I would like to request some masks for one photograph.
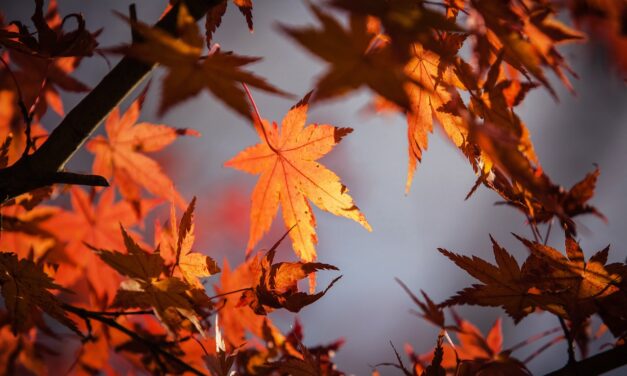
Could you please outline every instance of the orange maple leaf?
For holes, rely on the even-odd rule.
[[[155,244],[158,244],[161,256],[167,264],[171,265],[174,272],[178,270],[180,277],[188,283],[199,288],[203,288],[198,279],[208,277],[220,272],[220,269],[215,261],[210,257],[198,252],[193,251],[193,247],[195,238],[194,231],[194,211],[196,202],[196,198],[194,197],[184,213],[177,228],[176,211],[174,205],[171,206],[169,224],[167,227],[162,227],[157,224],[155,228]]]
[[[73,186],[71,190],[71,203],[73,210],[59,213],[44,223],[43,227],[55,235],[61,240],[67,243],[64,254],[54,256],[59,258],[59,272],[57,276],[57,282],[66,287],[75,282],[82,277],[86,279],[90,287],[100,299],[105,296],[112,299],[119,285],[119,278],[116,272],[108,268],[103,268],[100,259],[91,251],[86,248],[84,243],[88,243],[94,247],[124,249],[124,242],[119,233],[120,224],[129,227],[139,223],[132,207],[126,202],[114,202],[114,189],[105,189],[97,202],[82,189]],[[154,201],[142,201],[144,211],[150,210],[154,205]]]
[[[347,134],[353,131],[349,128],[339,128],[329,125],[312,124],[305,126],[309,94],[289,111],[283,119],[280,132],[276,123],[270,125],[268,121],[258,119],[255,123],[255,128],[261,139],[261,143],[247,148],[224,165],[261,176],[252,194],[251,221],[250,233],[247,249],[247,255],[268,230],[281,202],[284,221],[287,229],[295,228],[290,233],[295,252],[303,261],[313,261],[316,257],[315,245],[317,241],[315,230],[315,219],[307,198],[323,210],[354,220],[371,232],[371,228],[364,216],[354,204],[351,196],[336,174],[316,161],[329,152]]]
[[[442,107],[453,99],[448,87],[463,87],[462,83],[457,79],[450,67],[442,68],[439,55],[424,48],[419,44],[413,44],[411,58],[405,67],[406,74],[414,80],[404,86],[411,102],[407,112],[408,166],[406,186],[406,193],[409,192],[415,171],[418,164],[422,159],[422,153],[428,148],[428,135],[433,132],[433,118],[437,120],[446,134],[456,147],[461,148],[468,136],[468,132],[461,117],[442,109]],[[376,110],[381,111],[390,109],[404,111],[381,97],[376,99],[374,105]]]
[[[141,200],[141,187],[158,197],[162,197],[174,202],[178,207],[185,207],[185,202],[178,192],[173,189],[173,182],[162,170],[158,163],[143,153],[159,151],[175,141],[177,137],[184,135],[201,136],[197,131],[188,129],[178,129],[166,125],[143,122],[137,123],[142,107],[144,94],[134,101],[124,114],[120,116],[119,108],[115,108],[104,123],[108,138],[99,135],[87,143],[88,150],[95,154],[93,169],[94,174],[101,175],[108,179],[113,178],[122,195],[128,200],[135,205]]]
[[[2,231],[0,234],[0,250],[4,251],[9,250],[15,253],[22,258],[31,257],[36,261],[47,254],[56,243],[52,234],[42,229],[39,225],[58,213],[58,208],[51,206],[39,206],[31,210],[27,210],[19,205],[9,205],[0,208],[0,216],[2,216]]]

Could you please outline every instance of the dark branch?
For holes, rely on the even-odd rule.
[[[549,376],[596,375],[615,369],[627,364],[627,345],[622,345],[574,363],[566,365],[565,367],[547,374]]]
[[[125,334],[134,340],[143,345],[157,357],[160,355],[165,359],[176,364],[184,370],[192,373],[196,375],[204,376],[206,374],[189,365],[178,357],[163,349],[161,345],[143,337],[131,330],[118,323],[115,319],[104,316],[100,313],[87,310],[67,304],[63,304],[62,308],[67,311],[72,313],[86,320],[93,320],[98,321]]]

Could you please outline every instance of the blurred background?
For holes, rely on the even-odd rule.
[[[511,208],[493,205],[500,197],[482,187],[466,202],[464,198],[476,179],[466,161],[436,128],[408,196],[404,194],[407,160],[406,124],[402,116],[378,116],[364,110],[372,97],[363,90],[346,98],[314,106],[309,113],[309,122],[353,127],[355,131],[321,162],[340,176],[375,231],[368,233],[356,223],[315,209],[319,242],[317,249],[320,261],[338,266],[344,277],[323,299],[298,314],[304,326],[305,344],[314,345],[345,337],[346,344],[335,356],[340,369],[350,374],[369,374],[376,363],[395,361],[390,341],[400,349],[408,342],[420,353],[432,350],[438,330],[410,313],[412,302],[393,279],[399,277],[415,292],[423,289],[438,303],[475,281],[436,251],[438,247],[469,255],[477,255],[493,263],[489,233],[521,261],[527,253],[510,233],[532,237],[523,216]],[[603,50],[592,44],[561,49],[580,77],[574,84],[577,94],[571,96],[558,81],[559,103],[543,89],[533,91],[517,111],[530,130],[541,164],[554,181],[568,188],[598,164],[602,170],[593,204],[609,219],[607,224],[592,216],[578,218],[579,240],[587,256],[611,243],[611,261],[625,260],[627,239],[627,93],[624,82],[614,73]],[[223,167],[223,163],[244,148],[259,141],[249,122],[229,110],[206,92],[178,106],[161,118],[156,115],[161,71],[157,70],[140,120],[196,129],[203,134],[200,139],[182,138],[157,157],[187,200],[197,195],[196,250],[236,266],[243,260],[248,234],[249,198],[257,177]],[[256,0],[254,11],[255,33],[248,33],[245,20],[236,7],[230,6],[214,39],[225,50],[233,50],[239,54],[264,57],[250,69],[272,84],[299,97],[309,91],[324,65],[278,32],[276,24],[301,25],[314,24],[305,2],[292,0]],[[59,0],[60,13],[83,12],[90,30],[104,28],[99,40],[102,47],[110,47],[130,41],[130,27],[111,11],[128,12],[129,1]],[[504,349],[539,332],[560,325],[553,316],[546,314],[525,318],[517,327],[499,308],[463,307],[456,311],[486,333],[497,317],[503,317]],[[535,373],[543,373],[565,365],[566,343],[558,343],[527,365]],[[280,121],[294,101],[253,92],[263,118]],[[75,76],[93,87],[111,69],[105,59],[97,56],[83,62]],[[28,21],[34,8],[33,2],[1,0],[6,19]],[[140,20],[151,23],[159,17],[167,1],[136,1]],[[279,215],[271,232],[260,243],[259,248],[269,248],[285,231]],[[89,171],[92,157],[83,150],[69,164],[72,170]],[[277,312],[271,316],[280,327],[288,331],[295,315]],[[50,111],[42,124],[51,131],[61,119]],[[554,230],[550,244],[563,250],[563,235]],[[82,96],[64,93],[67,112]],[[278,256],[285,260],[295,259],[286,241]],[[522,360],[543,342],[513,353]],[[335,276],[334,272],[319,275],[320,287]],[[378,368],[385,375],[398,373],[394,368]],[[592,344],[593,353],[610,338]],[[111,66],[117,62],[118,56],[108,56]],[[154,217],[163,220],[163,210]]]

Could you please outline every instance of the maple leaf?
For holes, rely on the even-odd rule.
[[[89,91],[89,87],[69,74],[76,69],[80,63],[83,56],[56,56],[52,57],[40,55],[32,50],[26,45],[20,43],[21,48],[13,48],[9,47],[11,59],[19,69],[14,71],[15,77],[19,85],[19,89],[14,87],[13,90],[19,91],[26,107],[31,108],[37,118],[41,118],[50,106],[57,114],[64,116],[63,104],[59,93],[59,89],[72,92],[84,92]],[[54,33],[63,33],[62,28],[63,20],[58,13],[57,4],[54,0],[49,2],[47,14],[39,22]],[[6,32],[20,35],[17,31],[21,30],[22,33],[28,33],[28,31],[18,22],[14,22],[7,26]],[[81,28],[80,15],[70,15],[66,18],[76,18]],[[37,49],[37,43],[33,42],[31,47]],[[54,39],[51,33],[49,40]],[[78,37],[75,33],[71,38]],[[0,28],[3,22],[0,18]],[[80,45],[78,38],[76,42]]]
[[[3,325],[0,329],[0,373],[5,374],[15,373],[15,370],[21,367],[31,373],[37,375],[46,374],[47,366],[43,357],[43,353],[54,353],[49,347],[43,346],[41,342],[35,342],[29,334],[21,334],[15,335],[11,330],[10,325]]]
[[[285,340],[277,341],[272,335],[268,327],[264,337],[266,344],[265,349],[247,349],[245,353],[241,353],[238,362],[243,369],[258,369],[267,372],[278,372],[282,374],[299,375],[312,375],[341,376],[345,374],[338,370],[332,359],[334,355],[342,346],[345,342],[341,338],[330,343],[313,347],[306,347],[303,343],[303,329],[300,321],[296,318],[289,333],[285,334]],[[259,364],[264,364],[260,368]]]
[[[286,94],[269,84],[263,79],[240,67],[258,61],[259,58],[242,56],[216,51],[202,58],[203,39],[196,22],[190,15],[184,3],[177,2],[178,11],[177,26],[179,39],[162,30],[154,28],[140,22],[130,21],[132,26],[143,38],[143,42],[117,49],[120,52],[146,62],[160,64],[166,67],[168,71],[163,81],[161,102],[159,108],[159,113],[163,114],[174,105],[206,89],[238,113],[246,117],[250,117],[250,109],[241,83],[275,94],[285,95]]]
[[[50,1],[47,14],[44,15],[43,8],[44,0],[35,0],[35,12],[31,18],[36,29],[37,38],[35,38],[25,25],[17,21],[12,22],[19,28],[18,39],[24,47],[17,50],[44,57],[91,56],[98,44],[95,38],[99,32],[92,33],[85,29],[85,21],[82,15],[78,13],[73,13],[65,16],[63,22],[58,14],[56,1]],[[63,24],[65,19],[74,19],[77,25],[76,29],[69,32],[64,31]]]
[[[624,79],[627,75],[627,39],[622,31],[624,23],[623,16],[627,10],[627,4],[620,1],[572,0],[567,3],[572,15],[575,20],[578,27],[584,27],[588,30],[597,38],[601,40],[605,48],[609,50],[615,66]]]
[[[122,308],[147,308],[152,307],[156,315],[170,333],[176,333],[176,328],[180,326],[183,318],[190,321],[199,333],[204,334],[197,308],[198,304],[210,304],[210,300],[201,301],[196,299],[200,297],[191,285],[176,277],[162,277],[165,267],[165,263],[158,251],[150,253],[142,249],[121,226],[121,228],[127,254],[91,247],[94,252],[106,263],[121,274],[130,278],[122,282],[113,302],[114,306]],[[203,291],[202,296],[206,297]]]
[[[90,91],[90,87],[81,81],[71,76],[71,73],[77,69],[81,60],[75,57],[67,57],[57,58],[51,61],[42,58],[19,54],[12,54],[12,58],[19,67],[15,74],[21,89],[24,100],[27,106],[35,105],[35,113],[40,120],[50,107],[54,112],[60,116],[64,116],[65,112],[63,102],[61,98],[60,90],[75,93],[82,93]]]
[[[536,263],[537,285],[542,291],[546,292],[542,297],[543,306],[552,312],[568,319],[579,325],[590,315],[597,312],[617,309],[613,305],[614,299],[606,299],[610,297],[624,295],[621,284],[627,276],[627,271],[623,264],[614,264],[606,265],[609,247],[598,252],[586,262],[584,258],[584,254],[578,243],[567,233],[565,241],[566,256],[552,247],[528,240],[515,235],[530,251],[533,255],[546,264],[541,266]],[[607,323],[612,326],[612,321]]]
[[[25,259],[18,259],[17,254],[0,252],[0,281],[1,291],[11,322],[13,333],[23,332],[31,327],[35,320],[40,320],[32,315],[44,312],[74,332],[79,333],[73,321],[67,317],[65,312],[62,308],[59,300],[49,290],[64,290],[61,286],[57,285],[43,270],[41,266],[36,265],[33,261]]]
[[[255,128],[262,142],[246,149],[230,160],[225,165],[248,173],[261,175],[252,195],[251,220],[250,234],[247,249],[247,255],[269,229],[280,203],[286,228],[293,229],[289,232],[295,252],[303,261],[312,261],[317,257],[314,246],[317,242],[315,230],[315,219],[307,198],[323,210],[354,220],[371,232],[371,228],[364,216],[354,204],[353,200],[337,175],[316,161],[329,152],[347,134],[353,131],[349,128],[339,128],[329,125],[312,124],[305,126],[309,95],[307,95],[290,110],[283,119],[280,132],[276,123],[270,125],[268,121],[259,119],[255,124]]]
[[[450,67],[444,65],[439,55],[424,48],[419,44],[414,44],[412,48],[411,57],[405,68],[406,73],[416,82],[406,84],[405,88],[410,99],[410,106],[406,116],[407,122],[408,154],[409,158],[406,185],[406,193],[409,192],[417,165],[422,159],[422,152],[428,148],[428,134],[433,132],[433,119],[435,118],[454,145],[460,148],[464,145],[469,135],[461,117],[456,114],[444,110],[443,107],[452,100],[451,90],[456,86],[463,87],[462,83],[457,79]],[[390,109],[400,110],[381,99],[377,99],[374,105],[376,110],[383,111]]]
[[[103,268],[99,258],[93,253],[86,250],[84,242],[96,247],[109,247],[119,249],[124,249],[123,238],[118,235],[120,224],[130,227],[138,223],[138,219],[132,206],[126,202],[114,202],[114,189],[107,189],[102,192],[97,202],[94,196],[90,196],[83,190],[77,187],[71,187],[70,194],[72,211],[63,211],[57,214],[42,224],[43,228],[56,235],[58,239],[67,243],[64,253],[53,255],[59,264],[59,274],[57,280],[60,284],[67,286],[85,277],[89,286],[99,298],[107,297],[112,298],[119,285],[119,277],[114,271],[107,268]],[[154,206],[155,202],[143,200],[142,205],[142,212],[147,212]]]
[[[557,44],[581,40],[585,38],[583,34],[565,25],[553,17],[554,11],[551,4],[544,2],[535,2],[529,6],[512,2],[505,2],[497,0],[473,0],[472,5],[481,19],[477,24],[483,24],[487,31],[479,30],[476,34],[478,38],[485,38],[485,43],[495,50],[505,49],[505,61],[524,74],[529,72],[534,76],[555,96],[556,94],[545,75],[542,66],[549,66],[562,81],[566,87],[573,91],[572,86],[562,70],[572,71],[556,48]]]
[[[170,263],[175,272],[177,268],[183,278],[186,282],[199,288],[203,288],[198,279],[211,276],[220,272],[220,269],[215,261],[210,257],[192,250],[194,242],[194,213],[196,198],[194,197],[184,213],[177,228],[176,223],[176,218],[175,207],[171,205],[169,227],[163,229],[158,227],[156,231],[156,241],[159,245],[161,255],[167,263]]]
[[[10,146],[13,138],[11,134],[9,134],[0,146],[0,168],[4,168],[8,165],[9,155]]]
[[[490,178],[480,177],[481,181],[501,195],[507,203],[520,209],[527,215],[532,223],[543,223],[549,221],[556,216],[572,236],[576,233],[576,227],[572,217],[577,215],[591,213],[602,219],[606,219],[597,209],[587,203],[592,197],[599,172],[598,169],[589,174],[567,191],[552,182],[542,169],[531,161],[523,146],[521,151],[521,139],[513,133],[511,129],[490,123],[478,124],[470,122],[470,139],[478,145],[482,152],[493,165]]]
[[[253,14],[252,16],[253,1],[251,0],[232,0],[234,4],[238,7],[241,13],[245,16],[248,27],[251,32],[253,31]]]
[[[7,155],[7,165],[11,165],[17,161],[24,153],[26,146],[25,125],[23,117],[17,104],[18,98],[15,86],[10,80],[11,85],[7,88],[0,84],[0,139],[8,150]],[[36,122],[31,125],[31,136],[35,147],[39,147],[43,142],[47,136],[47,131],[38,123]],[[9,77],[10,74],[5,69],[0,69],[0,82]],[[9,137],[11,137],[11,141],[9,145],[5,145]]]
[[[209,9],[205,17],[205,38],[208,49],[212,47],[213,34],[217,29],[221,25],[222,19],[226,11],[228,2],[227,0],[222,0],[217,4]]]
[[[178,207],[185,207],[185,202],[178,192],[173,189],[174,184],[171,180],[162,170],[158,163],[144,154],[161,150],[183,135],[200,136],[197,131],[189,129],[179,129],[160,124],[155,124],[144,122],[137,123],[142,108],[145,91],[130,106],[121,116],[119,108],[115,108],[106,120],[105,127],[107,138],[99,135],[87,143],[87,149],[96,155],[93,164],[93,173],[103,176],[107,179],[113,178],[122,195],[140,211],[138,206],[141,200],[141,188],[145,189],[154,195],[174,202]]]
[[[40,206],[31,210],[27,210],[18,204],[0,207],[0,215],[2,219],[0,226],[2,233],[0,237],[0,249],[10,250],[22,258],[31,257],[36,261],[38,261],[49,252],[57,243],[52,233],[42,228],[42,224],[59,212],[58,208],[50,206]]]
[[[515,141],[517,150],[522,154],[541,171],[539,165],[538,158],[536,154],[530,136],[530,132],[511,107],[507,91],[516,81],[509,80],[503,77],[502,62],[504,55],[504,50],[499,54],[490,68],[483,83],[474,88],[475,92],[481,94],[471,96],[471,101],[470,110],[484,120],[497,128],[505,130],[513,139],[507,142]],[[465,82],[471,81],[476,78],[468,77],[474,74],[464,69],[462,64],[456,71],[457,75]],[[489,165],[496,162],[489,161],[484,162]],[[516,95],[521,95],[520,91]]]
[[[461,318],[453,312],[453,316],[456,322],[455,333],[459,343],[453,347],[448,343],[442,344],[442,355],[441,366],[446,370],[460,376],[470,376],[480,374],[511,375],[527,376],[531,374],[523,363],[510,355],[511,350],[502,350],[503,339],[501,322],[500,318],[495,321],[485,337],[475,325]],[[420,374],[434,358],[434,352],[419,355],[415,354],[411,348],[406,346],[406,351],[414,363],[414,369]]]
[[[395,53],[404,58],[409,57],[411,46],[416,42],[430,46],[435,31],[460,31],[461,29],[455,22],[444,15],[425,6],[426,1],[418,0],[393,0],[389,1],[369,0],[354,1],[348,0],[331,0],[330,5],[349,11],[354,15],[358,14],[376,17],[381,23],[385,31],[390,37]]]
[[[439,248],[440,252],[483,284],[475,284],[471,287],[462,290],[441,304],[443,306],[449,306],[459,304],[467,304],[487,306],[500,306],[517,322],[530,313],[538,305],[537,296],[530,291],[533,286],[530,280],[527,263],[520,267],[514,258],[491,237],[494,255],[497,265],[493,265],[475,256],[471,258],[450,252],[443,248]]]
[[[265,255],[260,262],[260,266],[252,288],[244,292],[240,299],[239,305],[249,305],[256,314],[263,315],[275,308],[284,308],[292,312],[299,312],[303,307],[311,304],[323,297],[326,293],[342,276],[336,278],[321,292],[309,294],[298,291],[298,281],[307,277],[320,270],[339,270],[335,266],[323,263],[307,262],[282,262],[273,264],[276,249],[288,233],[285,233]]]
[[[220,25],[227,8],[228,0],[223,0],[211,7],[206,16],[205,26],[206,32],[206,43],[209,48],[212,48],[212,43],[213,34]],[[253,4],[252,0],[232,0],[233,4],[235,4],[244,16],[246,20],[248,28],[251,33],[253,32],[253,16],[252,12]]]
[[[404,61],[398,61],[387,44],[379,48],[371,48],[377,39],[377,35],[368,30],[366,17],[356,16],[350,19],[350,28],[346,29],[336,20],[315,6],[311,5],[312,10],[322,25],[322,29],[310,28],[299,29],[282,25],[280,29],[311,52],[330,64],[329,69],[317,80],[316,87],[315,100],[329,99],[344,95],[363,86],[367,86],[378,94],[403,108],[409,108],[410,102],[403,86],[412,80],[404,70]]]
[[[278,329],[271,323],[267,321],[267,317],[258,315],[247,305],[242,306],[238,304],[241,299],[243,289],[249,289],[259,282],[260,268],[259,255],[251,257],[232,270],[227,260],[224,260],[219,286],[213,286],[217,294],[224,295],[221,302],[220,319],[224,335],[225,342],[236,348],[247,341],[247,332],[255,336],[248,343],[259,344],[259,338],[272,337],[275,342],[284,342],[284,337]],[[233,299],[229,296],[235,292]]]
[[[422,302],[399,278],[395,278],[396,281],[411,298],[414,303],[419,307],[422,312],[415,312],[421,317],[435,325],[441,328],[445,327],[444,323],[445,321],[443,309],[433,302],[425,292],[421,290],[421,293],[426,302]]]

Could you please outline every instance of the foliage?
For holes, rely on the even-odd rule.
[[[331,359],[344,340],[314,347],[304,346],[301,322],[296,321],[289,333],[282,333],[266,314],[276,309],[297,312],[325,296],[341,276],[335,277],[324,290],[316,291],[316,273],[339,270],[335,266],[316,261],[316,222],[311,205],[371,228],[337,174],[318,162],[354,130],[326,124],[307,124],[308,107],[367,87],[373,94],[372,107],[377,113],[396,112],[406,116],[408,147],[407,193],[434,128],[438,125],[463,155],[478,178],[469,196],[480,186],[495,191],[505,203],[521,212],[532,230],[533,240],[516,235],[528,255],[522,264],[492,237],[495,263],[440,248],[441,253],[478,281],[438,305],[423,291],[421,299],[399,280],[417,307],[417,315],[441,329],[433,353],[417,354],[406,345],[409,368],[394,347],[396,362],[377,365],[396,367],[407,375],[528,375],[526,363],[556,342],[567,341],[568,365],[557,373],[590,373],[614,369],[626,363],[627,308],[627,264],[608,262],[609,246],[586,259],[577,239],[576,217],[586,213],[605,218],[590,202],[600,173],[598,167],[568,190],[555,183],[542,168],[527,129],[515,110],[530,91],[544,89],[556,97],[550,73],[572,92],[568,74],[577,77],[557,47],[598,35],[615,57],[618,74],[626,75],[625,3],[619,1],[479,0],[329,0],[310,6],[318,26],[280,26],[279,30],[327,66],[311,91],[288,111],[280,125],[261,118],[248,86],[279,95],[288,95],[245,67],[260,59],[225,51],[213,40],[229,2],[225,0],[171,0],[156,27],[137,20],[135,6],[125,19],[134,38],[126,45],[100,49],[97,31],[90,31],[82,14],[59,15],[56,1],[35,0],[31,26],[20,21],[0,22],[0,289],[3,300],[0,316],[0,373],[47,374],[60,361],[70,364],[68,374],[87,374],[147,371],[156,374],[343,375]],[[147,155],[165,148],[184,135],[201,137],[195,130],[139,121],[148,85],[123,112],[117,104],[156,63],[164,68],[159,114],[206,90],[230,109],[250,121],[261,142],[243,150],[224,165],[260,176],[253,193],[246,261],[232,268],[194,249],[196,198],[187,203],[159,162]],[[502,308],[518,325],[526,316],[545,311],[559,318],[560,327],[532,337],[518,345],[504,350],[500,318],[486,336],[452,309],[465,304]],[[94,54],[125,55],[116,68],[93,90],[73,76],[75,69]],[[610,349],[589,358],[591,317],[596,316],[615,339]],[[93,155],[93,176],[64,171],[65,160],[84,142]],[[153,248],[141,234],[150,211],[165,202],[171,205],[166,223],[156,222]],[[254,253],[273,223],[280,204],[287,233],[267,251]],[[549,232],[542,238],[539,228],[559,224],[565,235],[564,251],[547,246]],[[525,360],[516,359],[512,352],[555,333],[555,337]],[[277,245],[289,235],[297,261],[275,261]],[[89,93],[66,117],[60,91]],[[233,0],[253,31],[253,1]],[[66,335],[78,340],[73,355],[54,351]],[[65,118],[50,134],[45,115],[51,110]],[[88,136],[102,120],[103,113],[106,135]],[[203,283],[213,281],[217,295],[211,296]],[[300,291],[299,281],[309,278],[309,292]],[[117,89],[110,99],[101,94],[112,87]],[[569,9],[575,26],[563,21]],[[197,21],[205,17],[204,37]],[[64,206],[58,196],[70,199]],[[177,210],[186,209],[178,221]]]

